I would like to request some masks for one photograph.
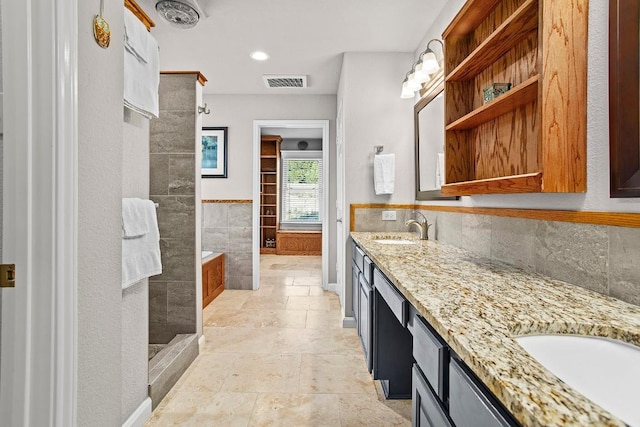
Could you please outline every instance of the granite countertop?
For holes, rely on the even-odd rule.
[[[419,312],[437,331],[515,417],[524,426],[588,426],[622,426],[626,424],[565,384],[536,361],[514,340],[515,335],[561,333],[608,337],[640,345],[640,307],[569,284],[484,258],[452,246],[434,241],[419,241],[414,245],[395,245],[375,243],[376,238],[394,236],[404,239],[416,239],[416,233],[351,232],[353,239]]]

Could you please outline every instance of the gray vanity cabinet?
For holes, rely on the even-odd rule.
[[[359,315],[359,280],[360,272],[355,262],[352,262],[352,307],[354,320],[356,320],[356,326],[358,321]]]
[[[352,306],[357,329],[363,349],[369,372],[371,372],[373,363],[372,348],[372,318],[373,304],[371,280],[371,275],[372,263],[369,257],[365,255],[361,248],[354,244],[353,249],[352,276]]]
[[[378,268],[374,267],[373,282],[374,287],[373,298],[373,375],[374,379],[380,379],[385,397],[395,399],[410,399],[412,394],[412,383],[411,379],[413,362],[412,349],[412,335],[407,326],[409,303],[388,279],[383,274]]]
[[[367,282],[362,274],[360,275],[359,298],[359,303],[360,305],[358,323],[358,332],[366,359],[368,370],[370,373],[372,370],[373,361],[372,348],[372,303],[372,288]]]
[[[501,406],[484,386],[457,356],[452,355],[449,367],[449,415],[457,427],[502,427],[518,425],[507,412]]]
[[[413,384],[412,405],[412,427],[454,427],[451,422],[442,403],[433,390],[428,384],[417,365],[414,364],[412,380]]]

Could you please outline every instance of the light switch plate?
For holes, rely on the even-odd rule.
[[[396,211],[382,211],[382,220],[385,221],[395,221],[396,219]]]

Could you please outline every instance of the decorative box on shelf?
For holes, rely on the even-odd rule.
[[[511,83],[493,83],[489,86],[483,90],[483,95],[484,105],[492,101],[497,98],[511,89]]]

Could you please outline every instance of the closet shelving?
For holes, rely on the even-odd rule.
[[[588,0],[469,0],[443,33],[445,48],[445,157],[446,183],[442,188],[442,195],[452,196],[482,194],[548,192],[586,192],[586,53]],[[483,89],[494,83],[511,82],[512,89],[487,104],[483,104]]]
[[[282,141],[282,137],[275,135],[262,135],[261,140],[260,165],[260,242],[260,252],[264,254],[276,254],[276,237],[278,228],[279,194],[278,196],[280,155],[280,145]]]

